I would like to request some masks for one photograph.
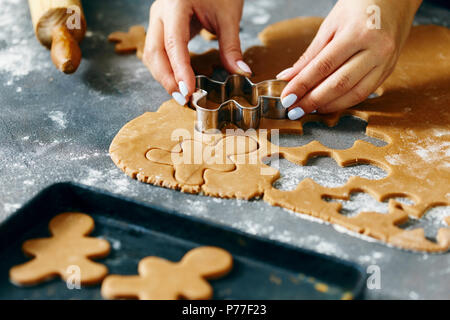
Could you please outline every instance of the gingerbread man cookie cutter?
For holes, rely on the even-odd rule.
[[[267,80],[255,84],[248,78],[244,76],[235,74],[227,77],[224,82],[214,80],[202,75],[196,76],[196,92],[192,95],[190,103],[191,107],[196,110],[196,130],[204,133],[213,130],[221,129],[226,123],[231,123],[244,130],[251,129],[258,129],[261,118],[284,119],[287,115],[287,111],[282,105],[280,96],[287,82],[282,80]],[[242,97],[252,106],[244,106],[233,97]],[[220,106],[211,106],[211,102]]]
[[[154,256],[146,257],[139,262],[138,269],[139,275],[124,276],[120,275],[111,275],[105,278],[102,284],[101,292],[103,297],[109,299],[132,298],[137,298],[141,300],[173,300],[183,298],[193,300],[200,300],[212,298],[213,292],[212,288],[206,279],[214,279],[225,275],[232,269],[233,263],[233,259],[230,253],[218,247],[205,246],[193,249],[186,253],[180,262],[173,262]]]

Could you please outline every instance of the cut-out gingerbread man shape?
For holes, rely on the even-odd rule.
[[[179,181],[186,184],[198,185],[203,183],[203,172],[208,169],[225,172],[231,171],[235,169],[235,165],[230,157],[235,156],[244,155],[257,150],[258,146],[257,142],[249,136],[231,135],[219,140],[216,144],[211,145],[205,144],[196,140],[186,140],[181,143],[181,147],[182,153],[165,151],[160,149],[152,149],[148,151],[146,157],[151,161],[158,163],[174,165],[175,171],[175,178]]]
[[[142,59],[143,51],[144,51],[146,34],[144,26],[133,26],[129,28],[128,33],[124,32],[119,32],[121,31],[111,33],[108,37],[109,42],[117,42],[114,50],[118,53],[129,53],[135,51],[139,59]]]
[[[131,298],[137,298],[141,300],[173,300],[183,298],[193,300],[209,299],[212,298],[213,292],[212,287],[206,280],[220,277],[228,273],[232,269],[233,261],[231,254],[221,248],[205,246],[196,248],[190,251],[184,256],[180,262],[173,262],[157,257],[147,257],[141,260],[138,267],[139,276],[132,276],[110,275],[103,281],[101,291],[103,297],[108,299]]]
[[[39,283],[59,275],[64,280],[68,279],[74,274],[74,270],[79,270],[80,284],[94,284],[100,282],[109,271],[105,265],[91,261],[89,258],[100,258],[109,254],[110,250],[110,246],[107,240],[87,237],[94,229],[94,222],[91,217],[82,213],[68,212],[55,216],[50,222],[49,227],[52,237],[39,239],[34,239],[24,242],[22,249],[28,255],[34,256],[33,259],[23,264],[15,266],[10,269],[10,278],[13,283],[20,285],[30,285]]]

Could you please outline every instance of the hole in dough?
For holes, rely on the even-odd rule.
[[[445,228],[449,226],[445,223],[445,217],[450,217],[450,206],[436,206],[426,211],[424,215],[419,219],[410,217],[408,220],[409,221],[397,226],[405,230],[411,230],[420,228],[424,229],[425,235],[426,238],[431,241],[436,242],[437,231],[441,228]]]
[[[387,202],[391,199],[392,199],[404,205],[411,206],[412,206],[416,203],[413,200],[405,195],[399,195],[395,196],[390,196],[387,198],[383,200],[383,202]]]
[[[344,185],[351,176],[358,176],[372,180],[378,180],[386,177],[387,173],[382,169],[376,166],[369,164],[360,164],[344,167],[340,167],[332,158],[326,157],[316,157],[309,159],[307,164],[303,166],[293,163],[286,159],[280,158],[278,162],[279,166],[272,162],[270,158],[264,159],[264,163],[277,169],[280,171],[280,178],[274,182],[273,186],[278,189],[283,190],[294,190],[301,181],[307,178],[311,178],[317,183],[326,187],[336,187]]]
[[[317,122],[308,122],[303,125],[304,132],[303,135],[293,134],[280,134],[278,145],[284,147],[294,147],[306,145],[312,141],[317,140],[325,146],[334,149],[347,149],[353,146],[354,142],[357,140],[361,140],[369,142],[376,146],[381,147],[388,144],[384,141],[376,138],[370,137],[365,134],[367,123],[363,120],[349,115],[341,117],[337,125],[333,127],[329,127],[323,123]]]
[[[414,205],[414,202],[410,199],[406,197],[391,197],[382,202],[378,201],[369,194],[364,192],[352,192],[349,200],[338,199],[327,197],[322,198],[328,202],[338,202],[342,204],[342,209],[341,207],[340,213],[346,216],[351,217],[358,215],[361,212],[376,212],[386,214],[389,212],[389,199],[392,199],[400,203],[408,205]]]
[[[378,201],[369,194],[362,192],[355,192],[351,194],[349,200],[336,199],[328,197],[325,197],[324,200],[328,202],[338,202],[342,204],[342,209],[341,207],[340,213],[346,216],[351,217],[358,215],[361,212],[376,212],[385,214],[389,213],[388,200],[381,202]],[[402,203],[413,204],[413,202],[407,198],[403,197],[396,197],[394,198],[390,198]]]

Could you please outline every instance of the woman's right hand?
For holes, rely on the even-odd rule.
[[[228,72],[251,76],[251,70],[243,61],[239,36],[239,27],[243,6],[243,0],[156,0],[150,8],[150,18],[143,58],[144,62],[151,72],[154,78],[162,84],[178,103],[182,105],[186,104],[188,97],[195,91],[195,76],[190,63],[190,57],[188,49],[188,41],[203,28],[217,35],[222,63]]]

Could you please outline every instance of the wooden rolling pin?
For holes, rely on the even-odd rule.
[[[58,69],[67,74],[72,73],[76,71],[81,61],[81,50],[78,43],[83,39],[86,31],[86,23],[80,0],[28,0],[34,29],[37,39],[45,46],[51,50],[51,57],[53,62]]]

